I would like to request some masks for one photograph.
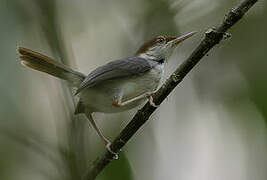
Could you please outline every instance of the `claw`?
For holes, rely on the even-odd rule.
[[[119,159],[119,158],[118,154],[112,151],[110,147],[111,145],[111,144],[108,140],[106,143],[106,149],[113,155],[113,159]]]
[[[156,93],[150,93],[152,94],[147,94],[146,98],[147,97],[148,98],[150,105],[156,108],[160,106],[158,105],[156,105],[153,101],[153,95]]]
[[[156,108],[160,106],[158,105],[156,105],[153,101],[153,97],[151,96],[150,95],[149,100],[150,105]]]

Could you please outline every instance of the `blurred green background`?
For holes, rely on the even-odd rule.
[[[88,73],[98,66],[112,60],[133,55],[142,42],[160,34],[176,35],[194,30],[201,31],[198,35],[183,43],[176,51],[168,63],[165,78],[188,56],[201,39],[205,30],[220,22],[226,13],[241,1],[227,0],[135,0],[131,1],[117,0],[7,0],[0,0],[0,87],[0,180],[32,180],[78,180],[93,160],[105,150],[101,141],[82,115],[73,116],[74,105],[77,100],[71,96],[73,91],[64,82],[42,73],[34,71],[20,65],[16,51],[16,46],[23,46],[46,54],[84,73]],[[267,33],[267,1],[259,1],[238,24],[230,30],[232,37],[213,48],[161,106],[148,123],[146,123],[130,141],[120,154],[120,158],[107,166],[97,179],[102,180],[114,179],[119,180],[155,180],[168,179],[191,180],[223,180],[227,179],[242,180],[267,180],[267,174],[267,53],[266,49]],[[132,117],[137,109],[128,112],[116,114],[95,114],[94,116],[106,136],[113,139]]]

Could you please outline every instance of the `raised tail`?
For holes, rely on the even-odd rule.
[[[75,71],[63,64],[49,57],[39,53],[26,48],[20,47],[17,48],[18,52],[20,56],[21,64],[22,64],[36,70],[47,73],[51,75],[67,81],[72,85],[78,87],[83,80],[87,77],[83,74],[79,72]]]

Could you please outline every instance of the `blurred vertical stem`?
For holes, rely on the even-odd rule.
[[[56,1],[52,0],[33,0],[28,2],[22,1],[18,2],[17,8],[16,10],[20,11],[18,14],[25,16],[28,20],[38,26],[44,35],[44,37],[47,42],[54,57],[62,61],[62,63],[69,65],[70,63],[68,56],[70,52],[67,53],[63,35],[61,32],[60,22],[58,22],[56,7]],[[64,99],[66,102],[68,108],[65,110],[67,117],[71,117],[65,121],[68,128],[66,136],[68,143],[68,147],[63,147],[62,145],[58,145],[58,150],[64,162],[64,164],[67,168],[65,172],[65,176],[69,179],[80,179],[84,168],[86,164],[86,158],[84,152],[84,129],[88,127],[84,125],[84,121],[79,121],[77,116],[75,117],[73,113],[75,105],[74,97],[72,95],[70,87],[62,84],[62,88]],[[28,31],[30,31],[29,26],[23,27]],[[22,5],[27,8],[21,8],[20,5]],[[61,127],[56,128],[59,132]],[[30,9],[30,8],[34,7],[34,10]],[[76,64],[72,62],[71,64]]]
[[[66,164],[69,169],[71,173],[71,179],[76,179],[80,178],[86,163],[86,158],[84,152],[84,128],[87,128],[87,126],[84,126],[84,121],[79,121],[79,116],[74,116],[73,111],[75,107],[75,102],[71,92],[71,89],[65,85],[61,85],[64,93],[65,100],[67,100],[68,108],[69,109],[67,113],[69,114],[70,120],[65,122],[69,124],[68,128],[67,139],[69,142],[69,149],[65,149],[64,147],[60,147],[60,152],[65,160]],[[60,25],[61,23],[57,21],[56,2],[57,1],[51,0],[42,1],[44,0],[39,0],[35,2],[40,8],[40,23],[41,29],[44,33],[49,46],[55,57],[59,57],[63,64],[70,65],[70,60],[69,60],[64,41],[63,33],[61,33],[61,29]],[[58,126],[58,131],[60,128]],[[71,64],[74,64],[73,61]]]

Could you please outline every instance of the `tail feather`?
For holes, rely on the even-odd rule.
[[[63,64],[49,57],[39,53],[26,48],[20,47],[18,47],[18,52],[20,55],[21,64],[22,64],[36,70],[47,73],[51,75],[65,80],[69,82],[73,85],[75,86],[79,86],[81,82],[85,79],[85,75],[79,72],[75,71]]]

